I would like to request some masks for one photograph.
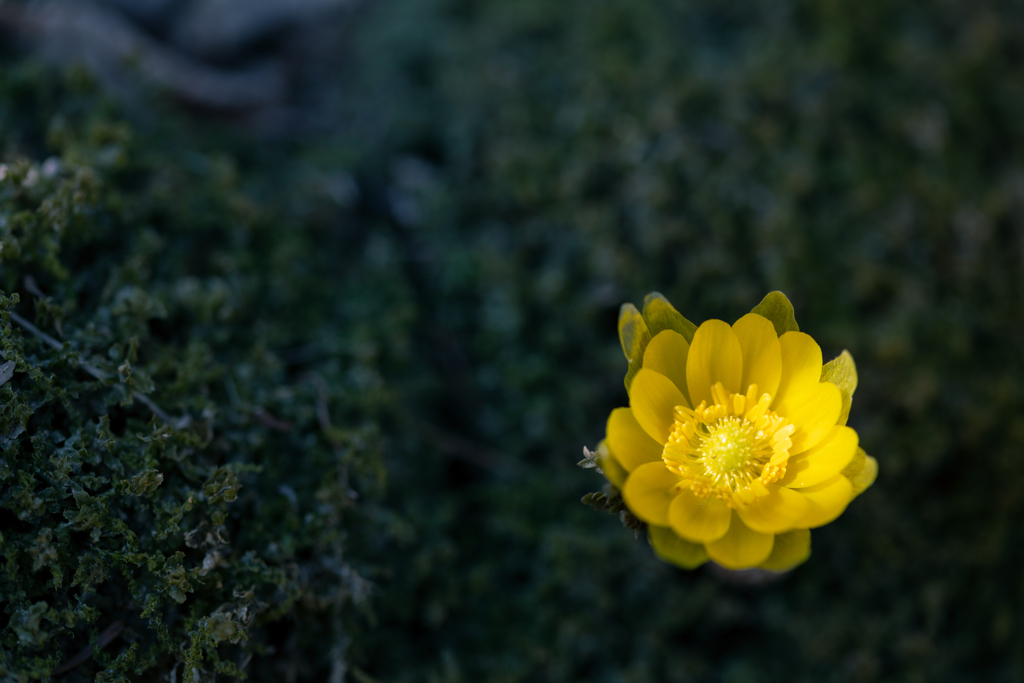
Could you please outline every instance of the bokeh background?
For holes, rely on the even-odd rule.
[[[614,0],[174,0],[6,3],[0,3],[0,328],[8,371],[0,369],[0,681],[154,681],[505,682],[1024,681],[1024,276],[1024,12],[1017,3],[752,0],[705,2]],[[608,411],[627,402],[615,324],[619,305],[661,290],[690,320],[736,319],[777,288],[793,299],[799,322],[830,358],[849,348],[861,374],[850,422],[881,467],[877,482],[836,522],[814,533],[811,561],[776,581],[749,586],[707,568],[688,573],[656,561],[644,538],[578,501],[605,482],[575,464],[602,436]]]

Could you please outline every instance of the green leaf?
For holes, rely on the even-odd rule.
[[[853,459],[847,467],[842,470],[842,475],[848,478],[853,484],[855,495],[859,495],[873,484],[877,476],[878,470],[878,465],[876,460],[871,456],[867,455],[865,451],[859,448]]]
[[[619,335],[624,354],[629,364],[625,380],[625,385],[628,392],[634,376],[642,366],[643,353],[651,339],[651,334],[643,317],[634,305],[628,303],[621,306],[618,327]]]
[[[790,331],[799,331],[799,327],[796,321],[794,309],[786,295],[779,291],[772,291],[751,311],[766,318],[772,322],[777,334],[781,336]]]
[[[28,607],[15,612],[10,621],[10,627],[18,637],[20,644],[35,647],[41,647],[51,636],[42,628],[41,619],[46,615],[49,605],[44,601],[39,601]]]
[[[823,366],[820,381],[833,383],[841,390],[842,404],[838,424],[846,425],[852,404],[852,398],[858,384],[858,377],[853,356],[845,349],[839,356]]]
[[[135,496],[149,495],[155,491],[160,486],[164,479],[163,474],[156,470],[151,469],[134,476],[126,482],[126,489],[129,494]]]
[[[811,553],[811,535],[808,529],[799,529],[776,535],[771,555],[759,568],[775,572],[783,572],[791,570],[808,559]]]
[[[603,492],[595,492],[584,495],[580,502],[599,512],[605,512],[611,514],[617,514],[625,509],[625,505],[618,493],[614,491],[610,494]]]
[[[640,534],[644,529],[648,525],[631,513],[623,503],[623,508],[618,512],[620,520],[625,528],[633,533],[635,539],[639,539]]]
[[[703,545],[690,542],[680,537],[669,527],[648,525],[648,539],[658,557],[662,560],[685,569],[694,569],[705,563],[709,559]]]
[[[643,317],[647,325],[652,338],[662,331],[668,329],[679,332],[690,344],[697,327],[676,310],[668,300],[660,292],[651,292],[644,298]]]
[[[238,492],[242,485],[239,481],[237,475],[230,469],[226,467],[222,467],[217,469],[206,483],[204,489],[211,503],[222,501],[230,503],[237,499]]]

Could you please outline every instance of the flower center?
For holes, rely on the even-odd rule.
[[[784,476],[792,442],[790,438],[796,428],[785,419],[769,410],[772,398],[767,392],[758,397],[756,384],[750,385],[746,394],[733,394],[718,383],[712,388],[713,406],[703,402],[694,410],[679,405],[674,410],[675,422],[662,456],[667,468],[683,477],[678,488],[689,488],[700,497],[718,496],[734,508],[748,504],[768,493],[766,485]]]
[[[713,479],[725,481],[748,475],[758,476],[760,472],[751,467],[754,441],[753,429],[748,421],[731,416],[720,420],[715,424],[707,427],[707,433],[700,435],[700,445],[697,450],[706,472]]]

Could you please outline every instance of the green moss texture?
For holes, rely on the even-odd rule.
[[[1024,508],[1024,13],[1013,3],[773,2],[638,2],[634,0],[388,0],[359,14],[330,83],[344,102],[328,124],[275,140],[154,97],[153,105],[118,106],[80,70],[55,71],[0,47],[0,681],[211,681],[684,683],[1024,680],[1023,512]],[[657,561],[643,536],[579,502],[604,482],[575,463],[601,439],[609,410],[627,403],[616,323],[620,304],[657,290],[692,321],[739,318],[771,290],[784,290],[828,359],[848,348],[860,375],[849,423],[879,464],[879,478],[837,522],[814,532],[811,560],[772,584],[743,585],[706,567],[689,573]]]

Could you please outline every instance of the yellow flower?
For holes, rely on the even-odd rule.
[[[613,410],[607,424],[607,436],[598,449],[598,463],[633,515],[648,524],[649,540],[660,558],[686,568],[697,567],[708,559],[732,570],[755,567],[784,572],[807,559],[810,553],[810,530],[835,520],[855,497],[874,482],[878,463],[859,448],[857,432],[845,425],[858,379],[852,357],[847,351],[823,367],[821,348],[809,335],[799,332],[789,299],[775,291],[733,325],[711,319],[696,327],[681,315],[657,292],[647,296],[642,314],[629,303],[621,308],[619,333],[629,365],[626,381],[630,407]]]

